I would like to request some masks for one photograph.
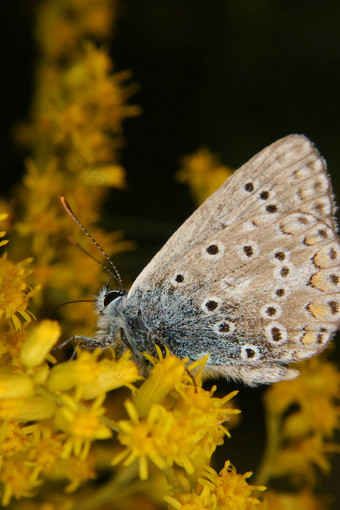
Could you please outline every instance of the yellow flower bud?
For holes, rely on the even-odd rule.
[[[23,346],[21,353],[21,360],[24,365],[28,367],[33,367],[42,363],[50,350],[56,343],[60,335],[60,326],[56,321],[44,320],[34,329],[30,332]]]
[[[4,420],[15,420],[30,421],[47,419],[54,415],[56,407],[54,403],[46,400],[40,397],[30,397],[23,399],[6,399],[0,400],[0,417]]]
[[[137,391],[134,398],[134,405],[140,416],[144,416],[149,412],[151,407],[155,403],[161,403],[165,397],[181,380],[185,371],[185,362],[174,356],[166,357],[158,362],[153,369],[150,375]]]
[[[33,395],[34,384],[30,377],[23,375],[0,375],[0,399],[25,398]]]

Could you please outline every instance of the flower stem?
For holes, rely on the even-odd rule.
[[[280,432],[281,420],[279,414],[274,414],[269,412],[267,415],[266,420],[267,438],[266,447],[257,473],[255,479],[255,484],[258,485],[267,485],[267,484],[271,477],[271,470],[276,456],[280,447],[281,443],[281,436]]]

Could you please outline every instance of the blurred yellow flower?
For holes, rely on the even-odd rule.
[[[109,38],[111,33],[115,10],[113,0],[67,0],[51,0],[40,6],[35,30],[37,40],[40,45],[41,51],[45,54],[47,59],[60,57],[77,51],[77,44],[81,38],[91,36]]]
[[[34,385],[33,381],[29,376],[21,374],[11,374],[7,372],[7,373],[0,374],[0,399],[17,398],[24,398],[32,396],[34,393]]]
[[[61,331],[60,325],[56,321],[44,320],[40,324],[30,331],[25,342],[24,343],[21,352],[21,360],[24,366],[29,367],[34,367],[41,364],[45,359],[49,352],[56,343],[60,335]]]
[[[340,408],[338,403],[340,394],[340,374],[335,365],[321,357],[317,357],[306,361],[302,364],[300,376],[294,380],[281,382],[271,386],[265,393],[265,402],[267,414],[268,442],[263,462],[258,474],[259,479],[265,483],[271,478],[281,477],[290,479],[293,485],[310,486],[315,483],[318,473],[328,474],[330,470],[330,453],[340,452],[340,446],[329,441],[333,436],[340,423]]]
[[[0,400],[0,418],[3,420],[15,420],[24,422],[29,421],[46,420],[54,415],[56,408],[54,403],[42,397],[35,396],[24,398],[9,398]]]
[[[201,204],[231,176],[232,170],[220,163],[216,155],[212,154],[207,148],[202,148],[191,155],[183,157],[181,162],[182,167],[177,173],[176,177],[178,181],[189,185],[193,196],[197,204]]]
[[[304,362],[300,367],[300,376],[294,380],[281,382],[270,387],[265,394],[265,399],[266,405],[271,413],[280,414],[284,412],[290,406],[298,404],[302,410],[306,404],[308,406],[310,401],[315,397],[327,400],[337,399],[340,393],[340,374],[336,366],[332,363],[327,361],[321,357],[315,357]]]
[[[330,472],[331,464],[327,454],[336,452],[340,453],[340,445],[329,443],[325,443],[320,435],[316,434],[299,441],[291,443],[283,447],[277,454],[271,466],[271,476],[275,478],[289,476],[295,478],[297,482],[311,484],[315,483],[316,471],[315,467],[325,474]]]
[[[24,497],[32,497],[35,491],[42,482],[43,481],[32,478],[30,468],[21,460],[8,459],[6,463],[3,466],[0,475],[0,482],[4,484],[4,490],[2,494],[1,501],[2,506],[7,506],[13,497],[20,499]]]
[[[27,451],[27,449],[32,442],[32,440],[38,431],[36,425],[21,426],[17,421],[10,422],[6,420],[2,424],[0,428],[0,455],[1,461],[5,456],[9,458],[13,457],[17,453],[23,451]]]
[[[0,222],[4,222],[8,218],[8,214],[6,213],[0,213]],[[0,241],[0,248],[8,243],[8,240],[3,239],[1,240]],[[0,231],[0,239],[4,237],[6,235],[6,231]]]
[[[27,310],[29,299],[39,290],[39,285],[32,289],[25,283],[25,279],[30,272],[27,267],[32,261],[32,259],[27,259],[16,264],[10,261],[5,253],[0,259],[0,318],[4,316],[12,321],[14,328],[18,330],[22,327],[22,319],[27,322],[30,322],[33,315]]]
[[[306,489],[300,492],[288,493],[272,491],[268,491],[263,506],[263,510],[325,510],[329,507],[326,502],[326,498],[323,500]]]

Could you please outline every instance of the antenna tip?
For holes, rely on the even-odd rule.
[[[74,219],[76,219],[75,218],[70,206],[67,201],[64,195],[63,194],[59,194],[59,199],[66,212]]]

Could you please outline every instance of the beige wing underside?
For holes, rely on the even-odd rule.
[[[280,215],[292,212],[301,212],[311,214],[325,222],[330,227],[335,229],[334,218],[334,206],[331,198],[331,185],[327,174],[325,161],[309,139],[302,135],[293,134],[281,139],[264,149],[241,167],[186,220],[167,242],[140,274],[130,289],[132,295],[135,288],[152,280],[156,274],[161,274],[179,258],[198,244],[236,222],[257,216],[265,216],[271,213],[273,221],[277,215],[266,211],[277,208]]]
[[[188,297],[194,302],[198,323],[206,323],[211,329],[211,339],[225,340],[226,354],[235,341],[239,350],[233,366],[220,365],[212,368],[223,374],[242,379],[248,383],[267,382],[291,377],[294,373],[285,367],[287,363],[309,357],[323,349],[338,327],[340,316],[340,250],[336,230],[331,186],[323,159],[310,141],[302,135],[290,135],[267,147],[239,169],[179,228],[139,276],[129,292],[128,299],[133,300],[139,290],[156,287],[173,294],[172,286],[178,288],[178,306],[185,310],[185,302]],[[222,320],[230,325],[230,331],[217,331]],[[212,311],[204,308],[209,301],[215,301],[217,305]],[[184,282],[176,281],[177,275],[185,275]],[[209,340],[209,330],[206,334],[206,346]],[[218,342],[219,348],[223,352],[223,343]],[[233,313],[225,313],[232,306]],[[202,355],[205,346],[202,338]]]

